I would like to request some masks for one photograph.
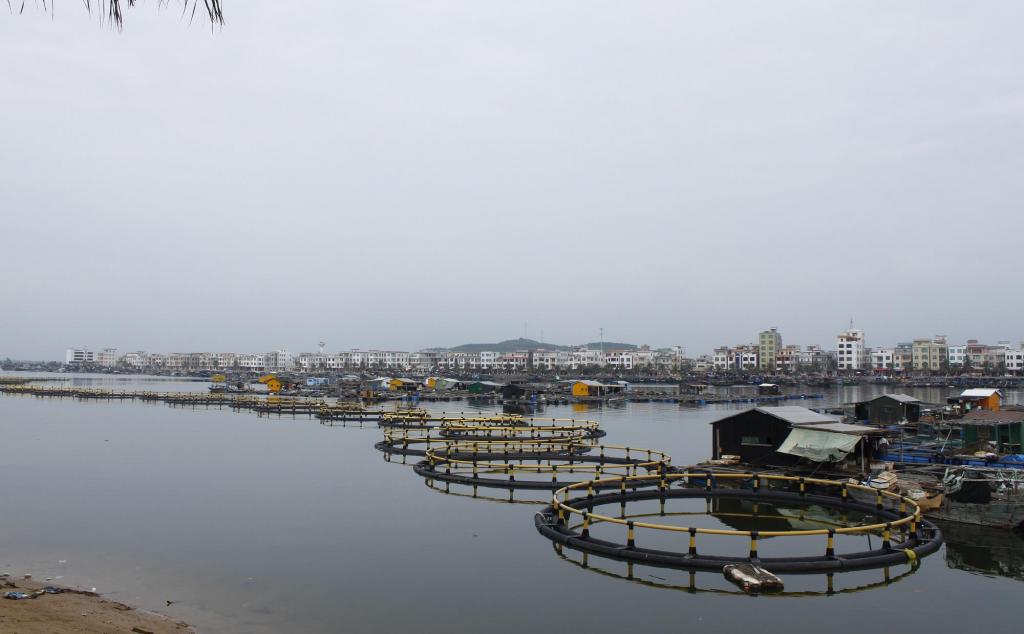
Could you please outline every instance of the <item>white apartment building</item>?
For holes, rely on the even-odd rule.
[[[866,369],[868,362],[864,331],[851,329],[840,333],[837,337],[837,367],[839,371],[853,371]]]
[[[895,350],[892,348],[873,348],[870,352],[870,362],[872,370],[890,370],[894,369],[894,362]]]
[[[147,356],[145,352],[141,351],[127,352],[121,357],[120,362],[127,367],[138,370],[147,366]]]
[[[238,355],[236,353],[228,352],[224,352],[216,354],[216,363],[217,369],[225,370],[229,370],[234,368],[237,362]]]
[[[967,345],[965,345],[948,346],[948,362],[950,366],[963,366],[966,358]]]
[[[513,351],[500,354],[497,361],[499,369],[507,371],[525,371],[529,368],[530,360],[530,351]]]
[[[118,350],[115,348],[105,348],[96,355],[97,363],[102,366],[107,367],[116,367],[118,360]]]
[[[96,354],[86,348],[67,348],[65,356],[65,363],[69,364],[96,363]]]
[[[1005,367],[1007,372],[1017,374],[1024,372],[1024,342],[1017,349],[1007,348],[1005,351]]]
[[[480,365],[480,369],[485,370],[493,369],[497,367],[497,363],[501,353],[494,351],[482,351],[479,353]]]
[[[265,355],[256,353],[247,353],[245,354],[239,354],[237,358],[239,368],[246,371],[261,372],[266,369]]]
[[[533,354],[533,368],[541,370],[554,370],[563,367],[568,364],[570,356],[567,351],[543,350],[536,350]]]
[[[716,370],[754,370],[758,368],[759,364],[759,347],[755,345],[740,345],[733,347],[722,347],[714,349],[713,363]]]

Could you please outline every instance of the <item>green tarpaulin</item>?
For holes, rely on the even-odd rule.
[[[854,449],[861,438],[860,436],[809,429],[794,428],[779,448],[780,453],[804,457],[816,462],[837,462],[845,458],[848,453]]]

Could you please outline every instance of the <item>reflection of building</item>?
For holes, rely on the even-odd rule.
[[[977,574],[994,575],[1024,581],[1024,537],[1016,532],[986,527],[943,522],[941,527],[945,541],[945,559],[948,567]]]

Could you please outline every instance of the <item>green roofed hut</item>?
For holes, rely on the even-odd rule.
[[[468,392],[475,395],[488,394],[500,391],[504,384],[490,381],[478,381],[468,385]]]

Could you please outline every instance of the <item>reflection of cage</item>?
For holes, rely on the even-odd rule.
[[[751,594],[742,590],[729,588],[701,587],[698,581],[698,572],[692,569],[684,571],[687,577],[686,583],[673,583],[667,579],[648,574],[646,579],[635,570],[640,564],[625,561],[625,572],[617,572],[599,564],[595,564],[587,552],[579,553],[579,560],[575,559],[569,554],[573,552],[556,542],[552,546],[561,559],[581,568],[603,576],[615,578],[653,588],[681,591],[692,594],[748,595]],[[842,573],[828,572],[822,573],[824,589],[818,590],[804,590],[775,592],[759,595],[763,597],[797,598],[857,593],[887,586],[905,579],[919,569],[920,563],[915,559],[896,575],[892,574],[891,566],[881,567],[882,576],[881,580],[849,587],[836,588],[836,579],[837,573],[841,579]],[[598,560],[610,563],[605,557]]]
[[[920,510],[913,500],[893,493],[851,483],[791,476],[733,473],[673,473],[592,480],[567,486],[555,492],[550,505],[535,516],[535,525],[540,533],[555,542],[569,548],[624,561],[690,569],[720,570],[725,564],[751,562],[773,572],[822,572],[861,568],[875,568],[911,562],[936,551],[941,543],[941,532],[933,525],[922,520]],[[797,530],[732,530],[700,528],[636,521],[627,517],[625,508],[630,501],[658,500],[663,515],[666,500],[678,498],[706,499],[709,509],[714,498],[730,498],[782,503],[815,504],[824,507],[874,514],[883,521],[867,525]],[[758,554],[758,539],[770,537],[827,537],[824,554],[762,558]],[[698,552],[698,535],[731,536],[749,540],[749,556],[745,558]],[[689,534],[689,547],[685,552],[645,548],[637,545],[637,529]],[[835,536],[847,534],[882,534],[881,549],[839,554],[835,549]],[[626,542],[613,542],[590,536],[591,527],[597,523],[621,526],[626,529]],[[872,491],[876,500],[874,505],[855,500],[850,494],[851,490]],[[620,517],[593,513],[596,507],[619,504]],[[797,490],[783,490],[766,486],[774,483],[795,486]],[[750,488],[719,486],[720,482],[749,484]],[[597,493],[613,484],[619,484],[619,492]],[[654,482],[658,488],[635,488],[637,484]],[[584,492],[585,496],[569,498],[573,494]],[[673,483],[689,485],[672,488]],[[894,545],[894,530],[899,541]]]

